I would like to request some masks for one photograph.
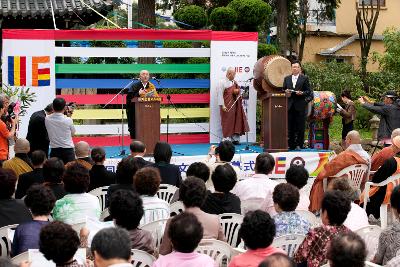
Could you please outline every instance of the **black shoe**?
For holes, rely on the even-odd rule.
[[[234,145],[240,145],[240,142],[236,140],[232,142]]]

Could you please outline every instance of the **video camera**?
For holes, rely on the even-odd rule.
[[[14,111],[14,107],[16,106],[16,103],[12,103],[14,102],[10,103],[7,109],[7,112],[0,118],[6,123],[11,123],[13,118],[14,120],[16,116],[16,115]]]
[[[65,115],[69,117],[73,114],[74,110],[76,107],[76,102],[70,102],[66,104],[66,108],[64,114]]]

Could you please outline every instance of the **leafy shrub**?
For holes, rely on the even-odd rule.
[[[269,44],[265,44],[259,43],[258,45],[258,49],[257,58],[259,59],[265,56],[271,55],[278,54],[278,50],[275,45]]]
[[[272,11],[271,6],[267,3],[261,0],[234,0],[229,3],[227,7],[231,8],[236,11],[236,12],[240,17],[236,23],[239,31],[257,31],[259,25],[263,24],[267,20],[268,20],[271,15]]]
[[[180,28],[187,29],[200,29],[206,26],[207,24],[207,15],[205,11],[202,7],[194,5],[189,5],[178,9],[174,14],[173,13],[175,19],[181,22],[183,22],[190,25],[191,26],[187,26],[182,24],[178,24]]]
[[[225,30],[229,31],[233,29],[234,26],[237,19],[237,13],[232,8],[226,7],[218,7],[214,9],[213,9],[210,15],[210,20],[212,24],[213,29],[218,30]]]

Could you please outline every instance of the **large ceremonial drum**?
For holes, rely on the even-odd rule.
[[[253,84],[255,89],[260,92],[264,92],[283,87],[283,82],[285,77],[291,74],[291,62],[287,59],[281,56],[277,55],[270,55],[259,59],[254,67],[254,80]]]
[[[329,91],[314,91],[314,97],[311,108],[311,113],[310,115],[312,119],[319,121],[330,118],[335,114],[336,102],[336,98],[334,93]]]

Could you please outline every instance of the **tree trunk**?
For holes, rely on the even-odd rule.
[[[155,0],[139,0],[138,3],[138,22],[142,24],[146,25],[152,28],[155,28],[156,23],[155,10]],[[140,41],[139,43],[139,47],[142,48],[154,48],[154,42],[152,41]],[[139,64],[151,64],[155,62],[155,59],[150,57],[145,57],[147,58],[139,58],[138,61]]]
[[[301,19],[300,26],[300,41],[298,54],[298,58],[300,62],[301,62],[303,58],[305,42],[306,38],[307,30],[307,24],[309,13],[309,5],[308,0],[304,0],[300,1],[300,21]]]
[[[280,47],[280,52],[281,54],[286,56],[286,52],[289,48],[288,33],[287,29],[288,21],[288,1],[286,0],[278,0],[276,1],[277,11],[277,35]]]

